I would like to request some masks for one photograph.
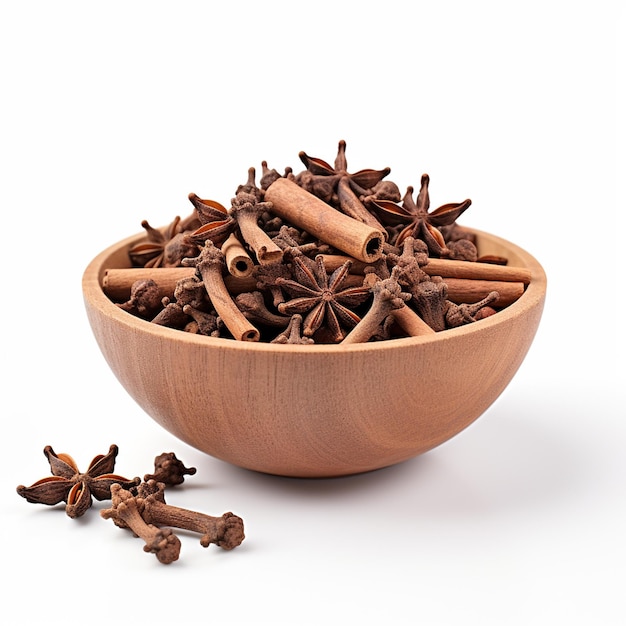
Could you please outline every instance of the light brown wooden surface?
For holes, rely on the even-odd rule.
[[[540,322],[546,291],[546,276],[539,262],[521,248],[487,233],[477,232],[480,253],[507,256],[511,264],[529,268],[532,278],[523,296],[508,308],[491,317],[463,327],[425,336],[346,346],[334,345],[288,346],[210,338],[169,329],[138,319],[116,307],[104,294],[101,286],[106,268],[127,267],[127,249],[142,236],[131,237],[102,252],[88,265],[83,278],[84,301],[94,336],[108,364],[128,393],[151,417],[178,438],[212,456],[251,470],[296,477],[328,477],[363,472],[398,463],[431,449],[459,433],[481,415],[505,389],[525,357]]]

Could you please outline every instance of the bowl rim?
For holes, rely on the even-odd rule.
[[[105,264],[111,256],[145,238],[145,232],[135,234],[110,245],[95,256],[85,268],[82,279],[82,288],[85,305],[98,309],[102,314],[127,327],[162,338],[170,339],[198,346],[237,350],[299,354],[333,354],[361,352],[375,352],[395,347],[411,347],[438,341],[445,341],[503,324],[544,302],[547,286],[547,279],[544,269],[534,256],[516,244],[486,231],[464,226],[464,229],[476,235],[480,239],[488,240],[512,252],[523,261],[523,266],[530,270],[531,278],[524,292],[520,298],[496,314],[466,325],[423,336],[395,338],[382,341],[348,344],[316,344],[306,345],[274,344],[267,342],[238,341],[234,339],[204,336],[158,325],[133,315],[121,309],[103,292],[102,279],[107,268]]]

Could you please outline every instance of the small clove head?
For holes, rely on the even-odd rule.
[[[183,483],[185,475],[194,475],[197,471],[195,467],[186,467],[183,462],[179,460],[174,452],[165,452],[155,457],[154,462],[155,469],[153,473],[144,475],[144,481],[154,480],[165,485],[178,485]]]

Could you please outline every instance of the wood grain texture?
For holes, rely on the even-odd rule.
[[[519,247],[493,235],[476,231],[480,253],[507,256],[511,264],[527,267],[532,276],[523,296],[502,312],[470,325],[426,336],[347,346],[334,345],[288,346],[210,338],[168,329],[139,319],[117,308],[103,293],[102,283],[106,268],[127,268],[127,249],[143,235],[131,237],[100,253],[86,268],[83,278],[83,292],[87,315],[96,340],[109,366],[128,393],[149,415],[172,434],[205,453],[244,468],[274,474],[297,477],[331,477],[368,471],[401,462],[431,449],[459,433],[480,416],[506,388],[528,352],[539,324],[546,294],[546,275],[537,260]]]

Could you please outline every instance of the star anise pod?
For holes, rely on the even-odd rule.
[[[118,482],[123,488],[128,489],[137,485],[141,482],[140,478],[129,479],[113,473],[118,447],[112,444],[107,455],[98,455],[91,462],[85,474],[80,472],[73,458],[67,454],[56,454],[51,446],[46,446],[43,451],[50,465],[52,476],[39,480],[29,487],[21,485],[17,487],[17,493],[29,502],[50,505],[66,502],[66,514],[72,518],[80,517],[92,506],[92,497],[99,501],[111,499],[111,485]]]
[[[216,201],[208,199],[201,199],[194,193],[190,193],[188,196],[196,211],[200,225],[198,228],[188,235],[188,239],[201,246],[208,240],[211,240],[215,245],[220,246],[236,228],[237,224],[236,220],[222,204]]]
[[[197,247],[186,238],[186,230],[193,230],[197,225],[196,215],[191,215],[183,220],[178,216],[163,230],[155,228],[146,220],[142,221],[142,226],[147,234],[147,240],[136,244],[129,249],[129,256],[134,265],[150,268],[155,267],[176,267],[184,257],[197,255]]]
[[[275,283],[294,298],[278,305],[279,312],[285,315],[306,314],[303,321],[302,334],[306,337],[311,337],[325,324],[330,334],[331,341],[339,343],[345,334],[342,326],[352,328],[360,321],[360,317],[351,309],[365,302],[372,292],[367,286],[340,289],[353,262],[347,261],[329,276],[326,270],[322,255],[317,255],[314,263],[307,263],[302,255],[293,258],[293,271],[295,280],[278,277]]]
[[[390,172],[390,168],[385,168],[381,170],[363,169],[353,173],[348,173],[345,152],[347,143],[342,139],[338,145],[338,152],[335,160],[334,167],[322,159],[309,156],[303,150],[298,154],[307,169],[306,172],[296,177],[296,182],[306,189],[326,202],[335,206],[351,217],[378,229],[382,229],[381,225],[374,215],[369,211],[361,201],[359,197],[374,194],[373,190]]]
[[[232,233],[253,252],[261,264],[269,263],[271,259],[283,257],[281,250],[272,240],[260,225],[264,217],[269,216],[270,204],[262,201],[262,192],[257,186],[255,180],[255,168],[251,167],[248,171],[248,178],[246,183],[238,186],[235,197],[231,199],[231,208],[227,209],[216,201],[201,199],[194,194],[189,194],[189,200],[193,203],[200,221],[202,225],[186,237],[191,241],[201,246],[210,240],[219,249]]]
[[[467,199],[460,203],[451,203],[445,204],[429,212],[430,201],[428,188],[430,179],[428,175],[424,174],[421,179],[421,188],[414,202],[413,197],[414,188],[409,185],[401,205],[385,200],[375,199],[370,203],[377,211],[383,221],[405,224],[405,226],[398,234],[393,244],[399,248],[407,237],[423,240],[427,245],[430,253],[438,257],[445,255],[447,250],[446,243],[440,228],[452,225],[458,218],[471,204],[471,200]]]

